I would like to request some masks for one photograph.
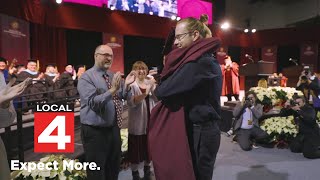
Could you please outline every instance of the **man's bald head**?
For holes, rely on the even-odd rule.
[[[107,70],[108,69],[111,67],[113,60],[113,52],[110,46],[106,45],[99,45],[95,50],[94,59],[95,57],[95,66],[97,66],[99,68]]]

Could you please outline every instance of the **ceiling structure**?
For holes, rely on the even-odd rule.
[[[260,30],[265,29],[273,29],[291,27],[320,26],[320,0],[225,0],[225,15],[224,19],[230,20],[236,29],[244,29],[249,26],[252,28],[256,28]],[[217,0],[213,0],[212,2],[217,2]]]

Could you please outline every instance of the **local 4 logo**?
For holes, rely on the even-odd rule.
[[[61,105],[60,106],[56,105],[44,105],[42,106],[37,106],[37,110],[34,114],[34,152],[47,153],[59,152],[64,153],[70,153],[74,152],[74,112],[69,109],[68,105],[65,106]]]

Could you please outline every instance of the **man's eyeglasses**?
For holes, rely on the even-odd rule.
[[[194,33],[192,32],[186,32],[188,33],[179,34],[175,36],[175,39],[179,41],[181,41],[187,34]]]
[[[114,56],[112,54],[106,53],[104,54],[98,53],[95,54],[103,56],[106,58],[112,58]]]

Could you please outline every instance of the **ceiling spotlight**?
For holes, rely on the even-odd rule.
[[[111,5],[110,6],[110,10],[115,10],[115,6]]]
[[[256,32],[256,29],[252,29],[251,32],[254,33]]]
[[[176,20],[178,18],[174,15],[172,15],[171,18],[171,20]]]
[[[224,22],[221,26],[222,29],[226,30],[230,28],[230,26],[229,22]]]
[[[62,0],[56,0],[56,3],[61,4],[62,2]]]
[[[249,29],[245,29],[244,32],[247,33],[249,32]]]
[[[178,16],[176,19],[177,21],[181,20],[181,17]]]
[[[153,12],[151,11],[148,13],[151,15],[153,15]]]

